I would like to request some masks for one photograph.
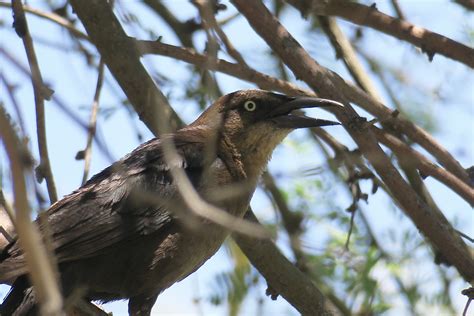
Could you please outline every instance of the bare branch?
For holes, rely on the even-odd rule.
[[[29,168],[28,157],[11,125],[4,108],[0,106],[0,134],[10,163],[12,174],[12,180],[14,192],[15,222],[15,227],[19,237],[19,243],[24,251],[27,265],[30,275],[44,315],[62,315],[62,297],[55,276],[54,270],[47,254],[46,249],[42,242],[41,234],[35,224],[31,222],[25,178],[25,172]]]
[[[211,2],[204,0],[197,0],[193,2],[198,8],[202,18],[210,28],[214,29],[214,30],[220,39],[223,43],[229,55],[233,57],[235,61],[244,66],[247,66],[247,64],[242,56],[233,45],[228,38],[216,20],[211,7]]]
[[[96,130],[96,126],[97,116],[99,105],[99,100],[103,82],[104,72],[104,64],[101,58],[98,70],[98,77],[94,96],[92,106],[90,118],[89,123],[87,140],[85,149],[82,151],[85,165],[84,166],[83,178],[81,183],[84,184],[87,180],[90,167],[91,156],[92,146],[92,141],[94,137]]]
[[[407,22],[407,21],[394,18],[377,10],[375,6],[367,6],[353,2],[338,0],[331,0],[327,5],[320,1],[311,8],[310,0],[297,0],[301,3],[308,9],[314,9],[317,15],[324,15],[337,16],[356,24],[370,27],[399,39],[410,43],[420,48],[426,54],[431,62],[435,54],[439,54],[462,63],[474,69],[474,49],[449,38]]]
[[[44,99],[50,100],[53,91],[46,87],[42,78],[34,48],[32,39],[29,32],[27,23],[22,4],[20,0],[13,0],[12,5],[14,16],[14,27],[18,35],[22,40],[24,45],[31,72],[31,76],[33,85],[36,113],[36,117],[38,145],[40,156],[40,163],[36,170],[38,178],[40,182],[44,178],[46,182],[51,203],[56,202],[58,198],[55,184],[51,169],[47,145],[45,120]]]
[[[69,21],[58,15],[54,13],[50,12],[45,12],[41,10],[31,7],[27,5],[23,5],[23,10],[27,13],[29,13],[44,19],[48,20],[65,28],[70,31],[72,35],[77,37],[81,39],[88,39],[87,35],[80,31],[72,25]],[[11,8],[11,4],[6,2],[0,2],[0,8],[2,7],[7,8]]]
[[[405,20],[406,20],[405,16],[398,2],[398,0],[391,0],[391,3],[393,8],[397,15],[398,19]]]
[[[431,162],[423,155],[404,143],[396,137],[373,126],[372,131],[380,142],[392,149],[399,159],[406,160],[408,164],[413,166],[420,170],[424,176],[432,176],[436,179],[450,188],[458,194],[472,206],[474,206],[474,188],[461,181],[448,171],[435,165]]]

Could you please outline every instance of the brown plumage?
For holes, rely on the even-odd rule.
[[[149,315],[156,298],[162,291],[195,271],[218,250],[228,233],[225,229],[193,215],[181,199],[170,173],[172,167],[183,168],[201,197],[235,216],[242,217],[247,209],[258,180],[274,149],[289,132],[295,128],[333,125],[337,123],[289,114],[294,110],[305,107],[334,106],[337,102],[312,98],[295,98],[259,90],[236,91],[219,99],[192,124],[170,135],[177,149],[180,159],[168,164],[163,157],[161,140],[157,137],[145,143],[123,158],[90,179],[85,185],[51,206],[47,212],[47,219],[60,272],[63,293],[66,297],[78,294],[88,300],[108,301],[129,298],[129,314],[134,315]],[[2,305],[2,315],[33,315],[37,312],[35,298],[26,277],[27,270],[22,252],[17,243],[12,242],[0,256],[0,282],[6,283],[14,281],[12,290]],[[244,183],[223,199],[219,190],[239,182]]]

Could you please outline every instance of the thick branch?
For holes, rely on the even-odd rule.
[[[303,80],[323,97],[339,100],[345,103],[346,107],[335,111],[337,116],[381,178],[386,184],[405,212],[420,230],[442,253],[447,260],[456,267],[461,275],[469,282],[474,282],[474,272],[472,268],[474,261],[466,245],[454,231],[447,219],[441,214],[433,213],[404,180],[380,147],[367,125],[348,105],[349,94],[345,94],[349,87],[342,78],[317,64],[260,1],[249,2],[242,0],[232,0],[238,9],[247,19],[253,28],[282,59],[294,73],[296,77]],[[359,90],[358,94],[366,99],[370,98]]]

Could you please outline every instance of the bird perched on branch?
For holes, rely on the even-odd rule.
[[[207,109],[196,121],[172,134],[150,140],[90,179],[87,183],[51,206],[45,213],[42,230],[49,233],[59,269],[63,295],[73,301],[75,297],[105,302],[129,298],[129,315],[149,315],[157,296],[167,288],[195,271],[218,250],[229,232],[208,218],[204,219],[193,212],[193,205],[188,205],[173,176],[173,168],[182,168],[201,198],[233,216],[241,218],[247,209],[258,180],[274,149],[290,131],[300,128],[334,125],[338,123],[294,114],[294,110],[313,107],[339,106],[337,102],[318,98],[292,97],[260,90],[244,90],[223,96]],[[12,289],[1,307],[1,315],[35,315],[39,311],[33,290],[26,276],[28,272],[24,255],[15,240],[0,254],[0,283],[13,283]],[[163,139],[172,140],[178,154],[170,159],[165,158]]]

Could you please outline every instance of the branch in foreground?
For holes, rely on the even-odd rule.
[[[313,11],[316,15],[324,15],[337,16],[359,25],[367,26],[399,39],[410,43],[420,48],[423,52],[427,54],[430,62],[436,53],[460,62],[474,69],[474,49],[467,46],[442,35],[414,25],[406,21],[395,18],[378,11],[376,7],[372,6],[366,6],[358,3],[340,0],[332,0],[326,4],[322,1],[315,1],[317,2],[306,0],[295,0],[299,7],[303,7],[305,12]]]
[[[474,259],[463,240],[457,235],[447,219],[441,214],[433,213],[405,181],[377,143],[374,135],[367,129],[367,125],[348,104],[348,99],[355,88],[346,84],[342,78],[317,64],[293,37],[268,10],[261,1],[248,2],[243,0],[232,0],[238,9],[247,19],[252,27],[282,59],[294,73],[296,77],[303,80],[323,97],[335,100],[342,100],[346,107],[345,109],[337,109],[335,114],[344,125],[351,136],[400,204],[405,212],[422,233],[437,247],[448,261],[455,266],[461,275],[469,282],[474,282]],[[372,99],[357,88],[357,94],[365,99]],[[346,93],[349,89],[351,94]]]
[[[248,236],[237,234],[233,234],[233,238],[258,271],[263,275],[269,285],[280,294],[303,315],[339,315],[337,309],[328,302],[319,289],[317,289],[307,276],[299,270],[284,256],[281,253],[272,241],[268,239],[257,240]],[[253,222],[258,223],[257,219],[250,209],[243,218]]]
[[[20,244],[25,254],[28,270],[41,305],[41,309],[45,315],[62,315],[62,297],[55,276],[54,270],[48,256],[39,231],[35,224],[31,222],[25,178],[26,164],[27,160],[25,156],[26,150],[22,150],[22,145],[9,121],[7,114],[2,106],[0,109],[0,136],[3,141],[9,162],[11,167],[14,196],[15,214],[15,226],[19,239]]]

